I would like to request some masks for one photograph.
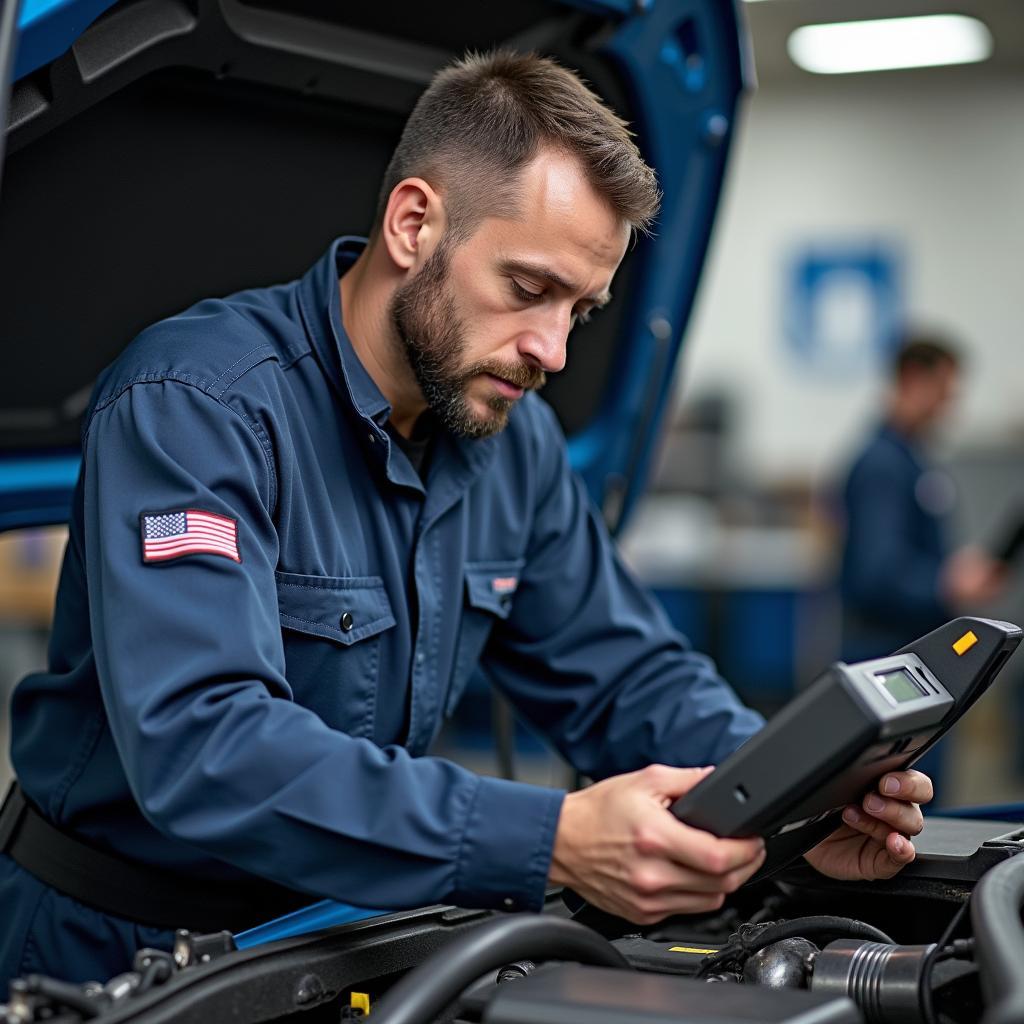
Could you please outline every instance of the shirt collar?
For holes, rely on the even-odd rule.
[[[302,278],[299,285],[300,301],[304,317],[313,345],[333,380],[339,383],[339,389],[357,413],[380,429],[390,416],[391,406],[359,359],[343,325],[338,280],[352,265],[366,246],[366,239],[358,236],[342,236],[334,241],[324,255]]]
[[[300,308],[314,348],[339,394],[369,425],[369,438],[385,458],[389,478],[422,491],[422,483],[409,464],[407,474],[392,465],[390,439],[384,426],[390,416],[391,406],[359,359],[344,328],[341,313],[339,279],[364,250],[368,240],[359,236],[341,236],[334,241],[321,259],[299,281]],[[482,472],[495,456],[498,438],[475,439],[455,438],[443,430],[440,441],[449,443],[472,475]],[[435,451],[435,462],[440,461]]]

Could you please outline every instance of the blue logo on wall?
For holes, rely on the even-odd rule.
[[[784,306],[784,333],[791,350],[807,368],[833,377],[870,372],[887,359],[899,342],[903,319],[899,258],[893,247],[872,243],[861,245],[814,245],[798,253],[792,263]]]

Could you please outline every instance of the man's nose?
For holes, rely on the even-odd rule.
[[[519,339],[519,354],[547,373],[557,373],[565,367],[567,341],[570,323],[559,316],[526,332]]]

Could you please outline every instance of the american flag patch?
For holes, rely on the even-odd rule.
[[[232,518],[196,509],[141,515],[142,546],[143,562],[163,561],[187,555],[204,553],[224,556],[237,562],[241,561],[238,550],[237,521]]]

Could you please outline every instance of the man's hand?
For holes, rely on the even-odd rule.
[[[710,769],[684,769],[653,765],[643,770],[611,778],[566,796],[557,827],[549,879],[552,884],[568,886],[596,906],[638,924],[651,924],[673,914],[706,912],[722,905],[725,894],[733,892],[763,864],[765,843],[760,839],[721,839],[681,823],[665,809],[702,779]]]
[[[988,604],[998,599],[1005,590],[1009,579],[1008,569],[1006,564],[991,557],[973,544],[959,549],[950,556],[943,565],[940,581],[940,587],[944,596],[957,609],[963,608],[970,609]]]
[[[887,774],[879,780],[878,791],[866,795],[860,806],[847,806],[843,812],[843,825],[805,855],[807,861],[824,875],[841,880],[867,880],[889,878],[914,859],[916,854],[911,838],[923,829],[923,818],[919,805],[931,801],[933,794],[931,780],[920,772],[910,770]]]

